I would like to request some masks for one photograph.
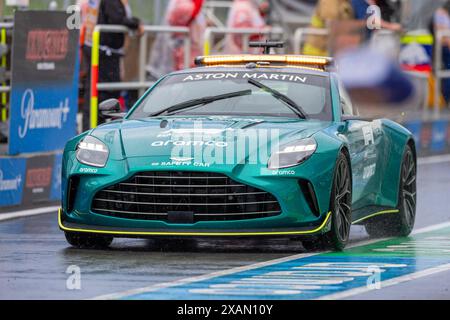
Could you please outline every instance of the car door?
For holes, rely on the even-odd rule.
[[[367,206],[375,204],[376,200],[376,195],[380,185],[380,180],[377,176],[377,170],[379,154],[377,150],[379,149],[383,134],[380,125],[381,122],[377,120],[366,120],[357,117],[358,113],[355,109],[349,97],[344,88],[341,85],[339,89],[342,115],[348,119],[343,122],[343,129],[341,133],[343,137],[348,143],[352,169],[353,185],[353,209],[358,209]]]

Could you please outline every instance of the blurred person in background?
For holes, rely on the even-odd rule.
[[[80,14],[81,25],[80,32],[80,41],[81,45],[85,45],[86,36],[86,32],[89,31],[89,41],[88,45],[91,46],[92,37],[92,33],[97,21],[98,17],[98,11],[100,0],[77,0],[76,4],[78,7]]]
[[[228,16],[227,23],[227,28],[245,28],[264,29],[266,26],[265,17],[267,14],[269,9],[269,5],[268,1],[248,0],[234,0]],[[242,35],[236,34],[230,34],[225,37],[225,53],[234,54],[243,53],[243,42]],[[262,40],[260,35],[252,35],[249,41],[258,41]],[[259,53],[260,49],[254,48],[255,52],[250,53]]]
[[[450,30],[450,1],[447,1],[444,6],[436,10],[433,21],[433,28],[435,33],[439,30]],[[445,37],[442,41],[442,65],[443,69],[450,69],[450,37]],[[444,78],[442,81],[442,93],[447,103],[450,101],[450,79]]]
[[[83,130],[88,130],[90,122],[90,77],[91,61],[92,37],[94,29],[97,24],[108,25],[122,25],[141,34],[143,30],[142,24],[138,18],[133,17],[131,9],[127,0],[88,0],[87,7],[85,3],[84,13],[82,16],[84,40],[83,49],[83,68],[85,68],[87,75],[85,82],[85,91],[83,111]],[[121,33],[103,33],[100,39],[99,76],[98,82],[121,82],[120,61],[124,53],[123,49],[125,41],[125,34]],[[120,98],[120,92],[116,91],[99,91],[99,102],[112,98]],[[103,116],[99,113],[99,123],[104,122]]]
[[[204,0],[170,0],[166,12],[164,20],[164,24],[168,26],[181,27],[186,27],[190,28],[191,51],[190,54],[191,67],[194,67],[194,58],[202,54],[203,44],[203,35],[207,25],[206,20],[202,12],[202,8]],[[179,34],[159,33],[156,38],[151,50],[149,65],[146,67],[151,79],[157,79],[166,74],[175,70],[180,70],[184,68],[184,41],[185,35]]]
[[[311,28],[326,29],[332,21],[338,21],[353,20],[354,16],[353,9],[350,0],[319,0],[316,6],[314,13],[312,17],[310,26]],[[328,48],[328,37],[320,35],[309,35],[306,39],[303,49],[303,53],[308,55],[325,56],[329,55]]]

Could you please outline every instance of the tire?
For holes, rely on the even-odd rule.
[[[98,249],[105,249],[109,247],[113,241],[113,237],[79,233],[65,232],[65,236],[67,241],[71,246],[79,248]]]
[[[414,227],[416,212],[416,189],[417,167],[413,151],[409,145],[407,145],[403,155],[400,173],[398,207],[399,212],[395,214],[387,214],[376,217],[366,223],[365,228],[368,234],[372,237],[384,237],[388,236],[393,237],[404,237],[409,235],[412,231]]]
[[[304,240],[302,244],[307,251],[314,250],[333,250],[340,251],[344,249],[348,242],[352,220],[351,217],[352,192],[351,173],[349,162],[345,154],[341,153],[336,162],[330,201],[331,221],[331,230],[327,233],[310,240]]]

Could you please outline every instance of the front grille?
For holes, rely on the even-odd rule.
[[[219,221],[251,219],[275,216],[281,213],[280,205],[274,196],[264,191],[235,181],[224,175],[215,173],[169,171],[165,172],[144,172],[136,174],[130,179],[119,183],[102,190],[95,195],[92,205],[92,211],[98,214],[130,219],[170,221],[169,216],[174,212],[181,212],[192,214],[193,222],[202,221]]]

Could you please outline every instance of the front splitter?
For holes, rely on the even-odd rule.
[[[236,231],[230,230],[209,230],[181,229],[176,231],[168,230],[156,230],[121,228],[117,228],[97,226],[77,224],[63,221],[62,216],[62,209],[59,209],[58,214],[58,223],[61,230],[68,232],[99,234],[109,235],[117,237],[131,237],[133,238],[157,236],[162,237],[166,236],[175,237],[231,237],[278,236],[292,236],[313,235],[322,233],[326,228],[331,220],[331,211],[327,214],[324,220],[319,226],[291,229],[279,229],[275,231],[259,230]]]

